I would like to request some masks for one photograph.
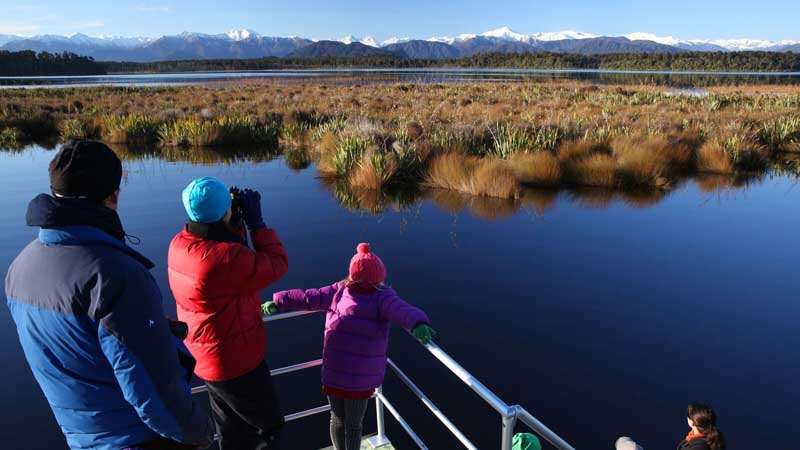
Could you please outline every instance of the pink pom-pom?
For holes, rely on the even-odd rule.
[[[370,253],[370,244],[368,243],[359,243],[357,247],[357,252],[361,254],[365,254]]]

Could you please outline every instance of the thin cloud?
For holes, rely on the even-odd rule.
[[[81,28],[101,28],[105,26],[104,22],[99,20],[95,20],[83,24]]]
[[[139,4],[135,9],[140,12],[157,13],[169,13],[171,10],[170,6],[164,5],[151,5]]]
[[[0,23],[0,34],[22,35],[34,32],[40,29],[41,27],[37,25],[32,24],[4,23]]]

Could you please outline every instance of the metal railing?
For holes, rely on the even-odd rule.
[[[542,438],[559,450],[575,450],[574,448],[520,405],[509,405],[466,370],[440,347],[434,343],[423,345],[430,353],[497,412],[501,415],[501,450],[511,450],[514,431],[518,422],[524,424]],[[377,434],[368,440],[376,449],[389,443],[385,430],[385,408],[392,415],[420,449],[428,450],[427,446],[386,397],[381,386],[375,392]],[[412,392],[466,449],[471,450],[478,449],[421,390],[399,367],[390,357],[386,364]],[[321,358],[271,370],[273,377],[323,365]],[[284,416],[287,422],[330,411],[329,404],[313,408]],[[298,311],[263,317],[264,322],[271,322],[315,313],[315,311]],[[204,392],[208,389],[204,385],[193,387],[192,394]]]

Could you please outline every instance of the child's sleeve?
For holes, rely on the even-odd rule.
[[[306,290],[298,289],[276,292],[273,296],[273,300],[279,311],[283,312],[290,311],[319,311],[329,309],[334,296],[341,287],[342,282],[338,282],[318,289],[310,289]]]
[[[420,324],[430,325],[430,321],[427,315],[420,309],[411,305],[399,297],[393,289],[386,289],[382,297],[379,305],[381,316],[391,322],[409,331]]]

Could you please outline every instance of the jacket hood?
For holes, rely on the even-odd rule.
[[[90,200],[57,198],[47,194],[40,194],[29,203],[26,215],[27,225],[46,229],[66,226],[83,225],[97,228],[124,243],[125,233],[117,212],[98,203]]]
[[[27,225],[41,228],[38,239],[46,245],[84,245],[88,244],[101,245],[112,247],[129,255],[149,270],[156,266],[149,259],[125,244],[124,240],[125,234],[118,214],[113,210],[91,201],[83,200],[56,198],[46,194],[40,194],[29,203],[26,218]]]

